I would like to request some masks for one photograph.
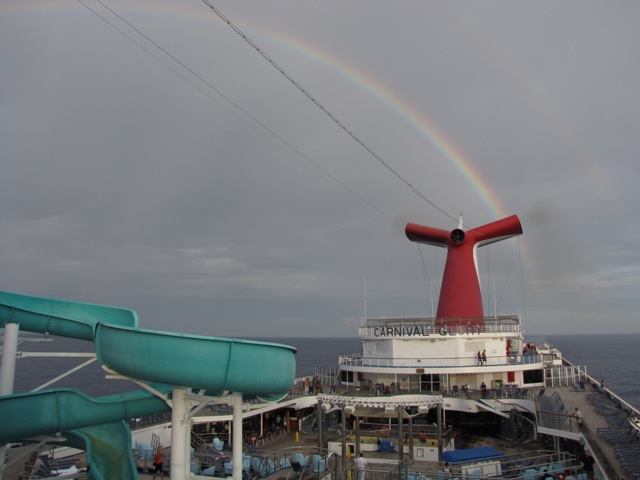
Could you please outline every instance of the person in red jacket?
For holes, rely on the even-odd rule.
[[[163,465],[163,457],[164,455],[162,446],[159,443],[154,452],[154,471],[153,480],[155,480],[158,473],[160,473],[161,480],[165,479],[164,478]]]

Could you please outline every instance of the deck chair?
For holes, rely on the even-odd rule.
[[[269,466],[267,463],[266,459],[263,459],[259,464],[257,468],[258,469],[254,468],[254,469],[261,478],[262,478],[266,477],[270,475],[269,470]]]
[[[215,465],[202,470],[201,475],[206,476],[214,477],[215,475],[215,471],[216,467]]]
[[[578,391],[585,392],[587,391],[586,388],[585,382],[582,380],[580,380],[578,385],[573,385],[571,389],[573,391]]]
[[[58,462],[45,455],[41,455],[33,465],[28,467],[28,477],[23,478],[40,478],[71,474],[79,472],[74,462],[68,461]]]
[[[291,464],[294,461],[298,463],[303,467],[307,467],[309,460],[306,456],[299,452],[296,452],[293,456]]]
[[[291,461],[291,469],[287,477],[287,479],[297,477],[298,479],[302,478],[302,476],[307,470],[307,466],[302,466],[299,462],[295,461]]]
[[[223,449],[224,445],[224,441],[220,440],[218,437],[214,437],[212,441],[213,446],[216,451],[220,451]]]
[[[242,464],[242,468],[247,477],[250,475],[251,465],[251,457],[243,457]]]
[[[318,454],[314,454],[312,458],[313,472],[316,473],[321,473],[325,471],[326,469],[327,458],[326,457],[322,457]]]

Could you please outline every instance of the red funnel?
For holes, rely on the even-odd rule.
[[[447,258],[444,271],[437,313],[437,317],[444,320],[446,324],[459,324],[461,318],[473,324],[482,323],[484,316],[478,271],[477,270],[476,251],[478,247],[502,240],[522,233],[522,228],[518,216],[514,215],[465,232],[460,228],[449,231],[410,223],[406,225],[405,233],[411,241],[448,248]]]

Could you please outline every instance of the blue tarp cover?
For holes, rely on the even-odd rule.
[[[504,455],[500,452],[491,447],[485,447],[457,450],[444,452],[442,455],[443,460],[450,463],[462,463],[479,461],[493,459]]]

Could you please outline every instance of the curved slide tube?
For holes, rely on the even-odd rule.
[[[134,311],[121,308],[28,296],[0,291],[0,326],[17,322],[22,330],[94,341],[98,360],[120,374],[141,380],[210,391],[215,395],[225,391],[266,397],[286,394],[295,377],[295,348],[273,343],[179,334],[139,329],[137,316]],[[0,442],[15,441],[35,435],[49,435],[61,432],[75,432],[77,438],[92,439],[91,427],[104,425],[134,417],[169,410],[165,403],[144,390],[95,399],[76,391],[66,390],[55,390],[28,394],[18,394],[0,398]],[[98,443],[91,441],[98,465],[101,451],[112,450],[115,444],[107,448],[98,444],[110,443],[103,437]]]
[[[99,362],[122,374],[135,378],[210,391],[214,396],[226,391],[260,396],[285,394],[293,383],[295,375],[294,349],[283,345],[232,339],[177,334],[102,324],[98,324],[95,342]]]
[[[67,445],[81,450],[85,450],[88,462],[92,466],[90,474],[95,480],[104,480],[113,478],[122,479],[137,478],[137,470],[135,461],[131,454],[132,448],[131,433],[125,421],[119,421],[66,432],[67,440]],[[109,439],[107,443],[104,439]]]
[[[86,452],[88,464],[92,466],[90,477],[99,480],[110,478],[126,479],[137,478],[135,462],[131,455],[131,433],[127,424],[124,420],[154,413],[166,412],[170,410],[165,401],[142,390],[97,398],[93,398],[71,388],[30,393],[18,394],[0,398],[0,444],[41,435],[52,435],[61,431],[64,439],[60,444],[77,448]],[[168,393],[171,387],[153,385],[163,393]]]
[[[40,435],[52,435],[59,432],[65,432],[90,426],[119,421],[146,415],[150,412],[155,413],[166,412],[170,410],[163,400],[143,390],[97,398],[93,398],[74,389],[60,389],[28,393],[23,393],[0,397],[0,407],[2,422],[0,429],[0,444]],[[165,385],[165,391],[171,390]]]

